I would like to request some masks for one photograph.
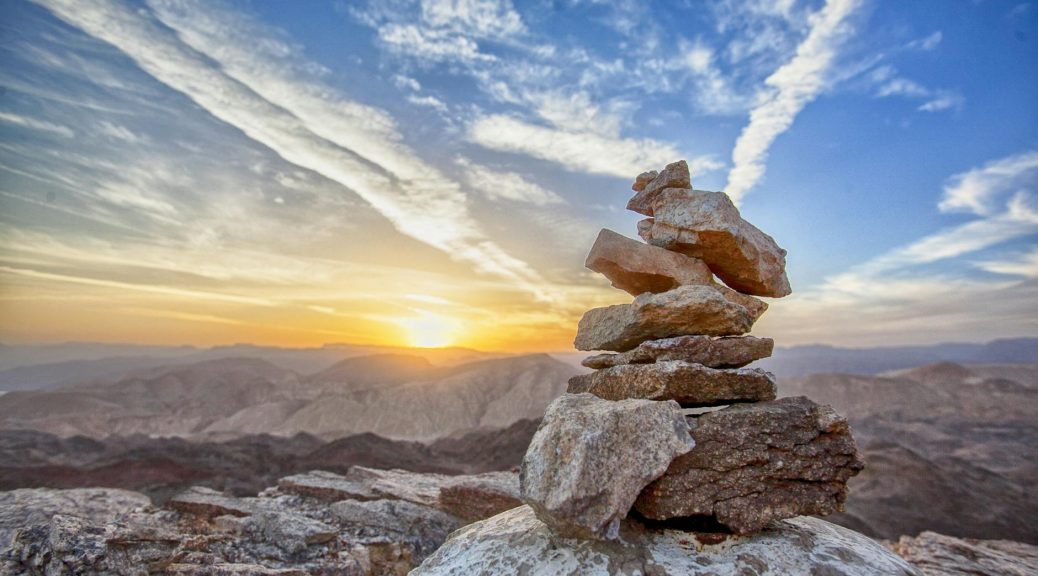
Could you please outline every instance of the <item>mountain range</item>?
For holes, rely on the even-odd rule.
[[[303,433],[328,440],[369,431],[387,438],[428,441],[473,429],[506,427],[520,419],[540,417],[546,405],[563,391],[575,369],[546,355],[516,356],[451,365],[436,365],[420,356],[383,354],[348,358],[308,376],[256,358],[228,358],[138,370],[110,381],[95,379],[45,390],[10,392],[0,397],[0,429],[29,429],[65,436],[103,437],[113,435],[177,436],[213,440],[255,434],[290,436]]]

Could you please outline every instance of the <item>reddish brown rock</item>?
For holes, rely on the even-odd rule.
[[[708,285],[717,289],[729,301],[744,306],[757,319],[767,310],[767,304],[751,296],[742,294],[714,282],[713,273],[703,261],[629,238],[607,229],[602,229],[585,262],[586,267],[607,277],[615,287],[637,296],[647,292],[658,293],[665,292],[683,285]]]
[[[228,515],[241,517],[251,515],[254,510],[253,505],[248,502],[206,487],[193,486],[169,499],[166,503],[167,508],[188,514],[211,518],[218,516]]]
[[[722,336],[745,334],[752,326],[755,317],[744,307],[729,301],[717,290],[709,286],[684,286],[659,294],[646,293],[639,296],[631,303],[588,310],[580,320],[574,346],[579,350],[607,350],[621,352],[632,349],[647,340],[694,334]]]
[[[739,405],[687,419],[697,447],[674,460],[667,472],[643,491],[636,502],[635,509],[647,518],[659,520],[693,516],[711,517],[734,532],[744,534],[760,530],[772,521],[802,515],[825,515],[842,510],[847,496],[847,480],[864,468],[846,420],[827,406],[821,406],[802,396],[763,403]]]
[[[470,522],[484,519],[521,505],[518,475],[513,472],[502,471],[470,476],[462,476],[441,488],[439,496],[439,508],[462,519]]]
[[[756,402],[772,400],[776,397],[776,384],[773,375],[760,369],[717,370],[698,364],[681,361],[664,361],[651,364],[630,364],[620,365],[573,377],[569,381],[569,393],[590,393],[607,400],[619,400],[631,398],[654,400],[674,400],[684,407],[716,406],[741,402]]]
[[[638,232],[648,243],[703,260],[718,277],[733,289],[751,295],[777,297],[788,295],[791,291],[785,271],[785,252],[772,238],[743,219],[730,199],[725,193],[669,188],[659,193],[653,202],[653,220],[639,222]]]
[[[657,171],[653,170],[639,174],[632,186],[632,190],[636,192],[640,192],[654,179],[660,174]]]
[[[663,361],[678,360],[700,364],[712,368],[740,368],[756,360],[771,356],[774,343],[772,339],[749,336],[715,337],[696,335],[645,341],[633,350],[619,354],[599,354],[583,359],[582,364],[588,368],[599,369],[626,364],[644,364]]]
[[[670,188],[688,189],[692,188],[690,173],[686,162],[682,160],[670,164],[658,175],[649,181],[642,184],[644,178],[648,173],[640,175],[632,188],[637,192],[628,202],[626,209],[649,216],[653,216],[653,204],[658,195],[665,189]],[[639,184],[642,188],[638,189]]]

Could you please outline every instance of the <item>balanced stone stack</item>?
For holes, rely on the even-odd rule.
[[[777,399],[774,375],[746,365],[771,355],[773,340],[746,335],[769,306],[757,297],[783,297],[791,292],[785,271],[785,253],[772,238],[745,220],[725,193],[693,190],[687,164],[680,161],[637,177],[627,208],[648,217],[637,225],[643,242],[603,229],[589,254],[585,265],[634,297],[634,302],[589,310],[580,320],[575,345],[578,350],[610,352],[587,357],[583,364],[595,371],[570,379],[568,393],[550,405],[525,457],[520,476],[523,499],[556,536],[599,540],[616,538],[623,519],[630,515],[644,522],[746,534],[762,530],[774,521],[801,515],[824,515],[841,510],[847,495],[846,481],[864,467],[844,417],[803,397]]]

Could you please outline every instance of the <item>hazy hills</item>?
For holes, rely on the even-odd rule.
[[[18,346],[0,345],[0,391],[40,389],[58,387],[90,380],[110,381],[131,372],[164,366],[183,365],[224,358],[256,358],[303,375],[312,375],[348,358],[377,355],[404,355],[421,357],[438,366],[447,366],[507,356],[461,348],[428,349],[376,347],[345,344],[331,344],[318,348],[281,348],[242,344],[209,348],[148,346],[90,343],[65,343],[59,344]],[[1038,338],[1020,338],[993,341],[985,344],[942,344],[927,346],[865,348],[842,348],[816,345],[777,348],[773,357],[757,364],[781,377],[800,377],[815,373],[879,374],[883,372],[945,361],[961,363],[1023,363],[1038,362]],[[586,354],[568,353],[554,356],[576,367]]]
[[[438,367],[422,357],[382,355],[345,359],[309,377],[256,358],[228,358],[142,370],[110,381],[94,381],[48,390],[10,392],[0,397],[0,429],[33,429],[61,436],[103,437],[113,435],[179,436],[214,439],[267,433],[284,436],[306,433],[329,440],[368,431],[388,438],[430,440],[476,428],[503,428],[521,419],[539,417],[550,400],[564,392],[566,381],[576,370],[546,355],[519,356]]]

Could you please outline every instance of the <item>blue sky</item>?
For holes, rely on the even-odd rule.
[[[626,300],[582,267],[583,256],[602,226],[634,237],[637,215],[623,210],[635,174],[687,157],[696,188],[728,191],[749,219],[786,247],[794,296],[775,302],[755,330],[785,343],[892,344],[1038,335],[1038,2],[879,2],[874,0],[665,2],[442,0],[363,2],[4,2],[0,62],[0,339],[12,341],[83,339],[210,343],[250,340],[284,344],[341,341],[397,342],[423,330],[443,333],[441,341],[493,348],[562,349],[583,309]]]

